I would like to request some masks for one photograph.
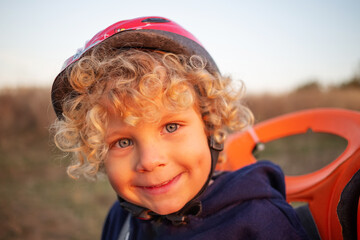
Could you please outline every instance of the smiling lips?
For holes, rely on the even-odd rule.
[[[160,194],[168,192],[171,188],[172,186],[176,184],[181,177],[182,173],[181,173],[169,180],[162,183],[156,185],[146,186],[135,186],[138,188],[150,194]]]

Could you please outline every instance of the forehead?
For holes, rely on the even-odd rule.
[[[198,108],[194,103],[189,101],[185,104],[171,104],[161,98],[153,99],[153,102],[141,106],[126,108],[116,108],[115,106],[107,104],[107,108],[106,109],[109,122],[110,121],[116,119],[121,121],[129,125],[135,126],[142,123],[157,123],[164,120],[176,117],[185,116],[190,111],[194,111],[195,113],[200,115]]]
[[[118,118],[131,125],[135,125],[139,122],[157,122],[165,115],[170,115],[177,114],[190,108],[195,107],[196,111],[197,111],[195,95],[188,85],[173,89],[164,89],[155,96],[147,96],[143,94],[135,89],[131,89],[120,91],[117,88],[111,89],[101,101],[104,108],[109,116]]]
[[[157,122],[152,121],[150,122],[146,120],[139,120],[136,124],[132,124],[127,122],[117,114],[109,114],[107,129],[105,138],[109,141],[113,140],[114,136],[125,134],[142,134],[142,132],[151,129],[158,129],[164,127],[164,125],[171,123],[175,123],[186,126],[193,125],[197,125],[200,129],[204,129],[204,124],[202,120],[201,116],[194,106],[192,106],[184,110],[174,111],[170,111],[164,108],[159,111],[158,120]]]

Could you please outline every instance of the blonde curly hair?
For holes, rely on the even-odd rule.
[[[159,121],[158,110],[158,98],[169,111],[183,110],[195,105],[202,117],[207,135],[213,135],[216,141],[220,143],[224,141],[228,132],[242,129],[253,122],[253,117],[249,109],[242,104],[243,86],[235,90],[229,77],[224,77],[219,74],[212,74],[207,71],[205,60],[198,56],[189,57],[150,50],[125,49],[117,50],[104,47],[98,47],[88,56],[83,57],[66,72],[71,86],[74,91],[63,102],[63,118],[54,123],[55,134],[54,138],[57,147],[63,151],[73,153],[74,158],[67,171],[70,177],[77,178],[82,175],[93,178],[103,170],[103,164],[109,148],[105,141],[109,111],[115,111],[127,124],[135,125],[140,121]]]

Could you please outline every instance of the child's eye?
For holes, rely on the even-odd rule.
[[[165,127],[166,131],[169,133],[175,132],[179,127],[179,124],[173,123],[168,123],[170,124],[166,124]]]
[[[125,148],[130,146],[133,145],[133,141],[132,140],[127,138],[122,138],[124,139],[121,139],[116,142],[116,146],[120,148]]]

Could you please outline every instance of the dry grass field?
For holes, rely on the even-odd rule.
[[[99,239],[103,222],[109,207],[116,198],[109,185],[104,179],[96,182],[89,182],[85,180],[73,180],[67,177],[65,170],[69,160],[60,153],[54,146],[48,130],[55,117],[51,107],[49,89],[26,88],[22,89],[0,90],[0,110],[1,114],[0,127],[0,239]],[[286,113],[298,110],[319,107],[333,107],[351,109],[360,111],[360,92],[359,88],[323,90],[310,89],[279,95],[256,95],[247,97],[247,103],[253,111],[257,122]],[[287,161],[291,161],[290,166],[294,165],[294,161],[298,163],[295,170],[284,166],[289,173],[303,172],[307,163],[301,162],[308,147],[298,147],[300,143],[310,141],[302,139],[291,141],[293,146],[276,143],[267,154]],[[315,162],[314,169],[319,168],[318,162],[325,163],[329,158],[324,152],[329,149],[334,149],[337,145],[341,151],[347,142],[341,141],[329,141],[321,137],[315,140],[321,144],[310,143],[313,150],[309,154],[318,154],[310,158],[310,162]],[[321,160],[325,155],[327,160]],[[336,152],[330,154],[335,155],[340,153]]]

